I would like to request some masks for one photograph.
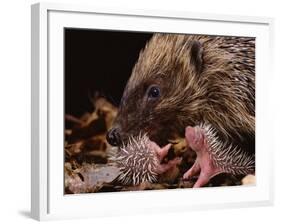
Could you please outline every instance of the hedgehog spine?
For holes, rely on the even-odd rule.
[[[120,174],[117,180],[121,182],[126,185],[132,184],[137,185],[143,182],[152,182],[150,183],[156,182],[158,178],[157,167],[159,165],[159,161],[157,160],[157,156],[155,151],[149,148],[149,139],[147,135],[140,133],[137,137],[130,136],[127,144],[120,147],[118,152],[116,156],[112,158],[113,162],[118,166],[120,170]]]
[[[200,127],[204,129],[207,137],[206,139],[209,145],[209,152],[216,167],[220,167],[224,172],[233,174],[234,175],[241,175],[239,174],[245,175],[254,172],[255,168],[255,162],[254,155],[250,155],[237,146],[235,146],[232,144],[228,144],[228,142],[222,142],[219,138],[215,129],[209,124],[200,124]]]

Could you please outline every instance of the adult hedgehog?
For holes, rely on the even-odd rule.
[[[155,34],[142,51],[129,79],[120,103],[119,112],[113,127],[108,133],[107,137],[109,144],[123,146],[127,144],[129,138],[144,133],[148,136],[150,140],[162,146],[175,136],[185,137],[190,146],[197,154],[196,162],[190,170],[185,173],[184,178],[187,179],[201,172],[194,187],[200,187],[207,183],[211,177],[219,173],[246,174],[254,172],[255,166],[254,156],[255,152],[255,39],[247,37],[221,37],[196,35]]]

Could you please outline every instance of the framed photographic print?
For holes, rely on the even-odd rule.
[[[271,69],[272,29],[273,19],[266,18],[175,12],[114,9],[101,9],[80,6],[39,3],[32,6],[32,200],[32,217],[41,220],[60,218],[90,217],[155,212],[183,211],[193,209],[254,206],[271,204],[273,200],[272,153],[270,134],[265,131],[269,129],[270,119],[267,103],[267,93],[272,75]]]

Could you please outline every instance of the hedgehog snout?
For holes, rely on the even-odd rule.
[[[120,146],[122,141],[121,140],[120,132],[118,128],[115,127],[111,129],[107,132],[107,134],[106,138],[108,143],[113,146]]]

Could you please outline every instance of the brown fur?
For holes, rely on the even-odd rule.
[[[255,133],[255,39],[244,37],[218,37],[194,35],[155,34],[147,44],[141,53],[125,89],[115,124],[118,128],[123,142],[131,135],[136,136],[140,131],[147,133],[151,139],[161,145],[165,144],[174,136],[184,136],[185,126],[193,126],[203,122],[210,124],[220,133],[220,137],[225,141],[232,141],[243,142],[250,138],[254,139]],[[152,85],[160,86],[161,97],[153,102],[147,101],[147,90]],[[254,147],[251,142],[250,148]]]

